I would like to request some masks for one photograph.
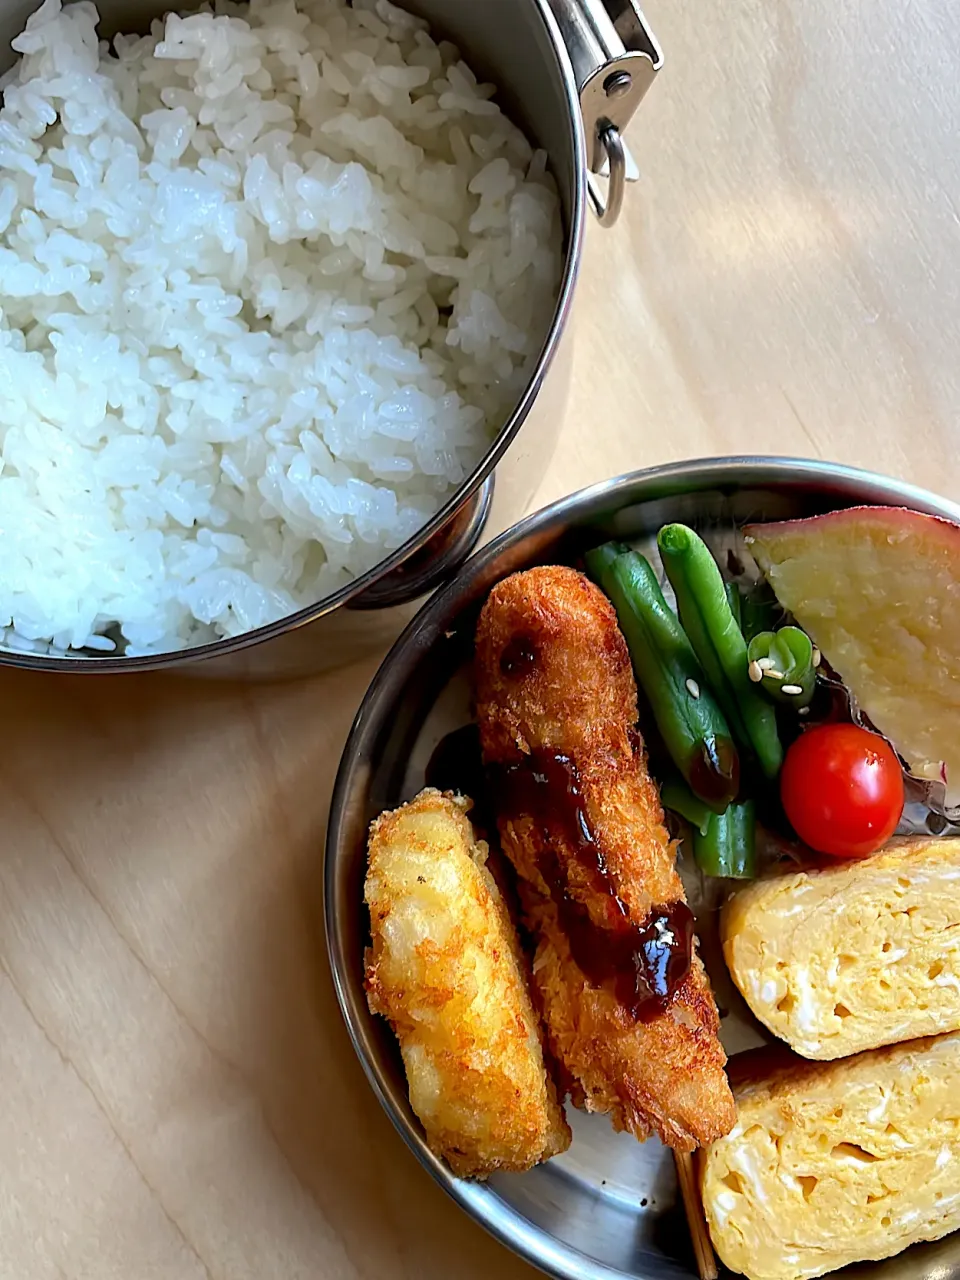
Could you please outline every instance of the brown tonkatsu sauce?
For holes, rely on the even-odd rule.
[[[492,772],[500,817],[528,816],[540,827],[544,843],[537,867],[558,909],[560,923],[576,963],[591,985],[612,990],[620,1004],[635,1019],[646,1021],[664,1010],[691,967],[694,919],[684,901],[654,907],[640,924],[631,920],[626,905],[618,895],[602,851],[591,829],[582,796],[580,775],[573,760],[560,752],[540,749]],[[598,924],[574,895],[555,846],[568,846],[592,880],[591,888],[607,900],[607,920]]]
[[[474,803],[469,816],[481,835],[485,837],[496,833],[496,817],[492,805],[489,786],[482,756],[478,725],[471,723],[450,732],[443,737],[433,751],[425,770],[425,784],[441,791],[450,791],[470,797]]]
[[[477,726],[470,724],[447,734],[435,748],[426,770],[426,785],[469,795],[475,804],[470,817],[487,834],[495,830],[494,809],[503,817],[529,816],[541,829],[544,846],[537,866],[557,906],[560,924],[568,940],[574,960],[591,985],[610,989],[631,1017],[645,1021],[663,1011],[690,970],[695,922],[691,911],[683,901],[653,908],[639,925],[631,920],[626,906],[617,893],[601,849],[591,829],[583,801],[579,773],[573,761],[561,753],[541,750],[488,772],[483,765]],[[571,892],[556,846],[559,842],[568,845],[591,878],[592,888],[606,897],[608,920],[598,924]]]
[[[739,788],[739,759],[733,743],[728,737],[718,737],[714,739],[705,739],[701,742],[699,752],[691,761],[689,781],[696,794],[708,802],[717,801],[726,802],[732,789],[735,793]]]

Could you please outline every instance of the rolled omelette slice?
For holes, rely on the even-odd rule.
[[[730,1065],[739,1114],[735,1128],[703,1153],[699,1165],[702,1200],[713,1245],[727,1267],[754,1280],[798,1280],[818,1276],[856,1261],[888,1258],[916,1242],[937,1239],[960,1227],[960,1036],[956,1033],[874,1051],[829,1064],[802,1061],[781,1048],[773,1052],[787,1061],[770,1069],[768,1051],[743,1056],[758,1063],[737,1083],[741,1065],[735,1058]]]
[[[721,936],[727,967],[755,1017],[805,1058],[828,1060],[926,1035],[960,1029],[960,839],[908,840],[896,841],[871,858],[759,880],[733,896],[721,916]]]
[[[460,1176],[484,1177],[496,1171],[523,1171],[570,1146],[571,1134],[544,1063],[538,1019],[531,1002],[524,964],[508,909],[486,865],[487,845],[477,840],[466,814],[471,801],[427,788],[409,803],[374,820],[370,833],[365,898],[370,910],[372,944],[366,956],[366,985],[370,1009],[388,1018],[399,1040],[413,1109],[423,1125],[429,1147]]]

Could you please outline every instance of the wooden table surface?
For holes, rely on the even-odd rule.
[[[0,671],[0,720],[6,745],[0,784],[0,1277],[95,1277],[99,1280],[251,1280],[530,1277],[534,1274],[470,1224],[417,1167],[375,1102],[352,1055],[332,994],[319,921],[320,858],[330,789],[342,741],[376,662],[296,685],[239,688],[165,679],[57,679]],[[615,472],[687,456],[751,451],[820,456],[875,467],[960,498],[958,311],[960,304],[960,32],[948,4],[837,4],[835,0],[649,0],[648,13],[668,60],[630,138],[645,175],[614,232],[591,228],[578,298],[573,396],[562,442],[536,504]]]

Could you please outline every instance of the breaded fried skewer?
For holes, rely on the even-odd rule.
[[[371,827],[365,899],[370,909],[372,945],[367,954],[366,983],[370,1010],[388,1017],[399,1040],[413,1109],[423,1124],[429,1146],[460,1176],[484,1177],[497,1170],[522,1171],[570,1146],[571,1135],[544,1064],[539,1025],[527,985],[526,968],[506,906],[486,865],[487,845],[476,840],[466,813],[470,800],[428,788],[407,804],[376,819]]]
[[[648,774],[642,744],[634,731],[638,699],[629,657],[612,605],[584,576],[566,567],[541,567],[509,577],[493,589],[480,615],[476,651],[477,712],[484,758],[494,777],[500,838],[519,875],[525,914],[537,941],[533,971],[553,1053],[570,1079],[573,1101],[587,1110],[609,1112],[615,1126],[644,1139],[652,1129],[669,1145],[685,1151],[724,1135],[735,1122],[735,1108],[724,1070],[725,1056],[718,1039],[718,1015],[704,970],[693,948],[692,926],[655,785]]]

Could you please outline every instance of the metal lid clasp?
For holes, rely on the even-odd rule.
[[[549,0],[571,60],[577,84],[586,137],[590,202],[602,226],[611,226],[617,221],[622,205],[626,181],[635,181],[640,175],[623,140],[623,133],[663,63],[663,54],[636,0]],[[606,195],[596,177],[607,176]]]

